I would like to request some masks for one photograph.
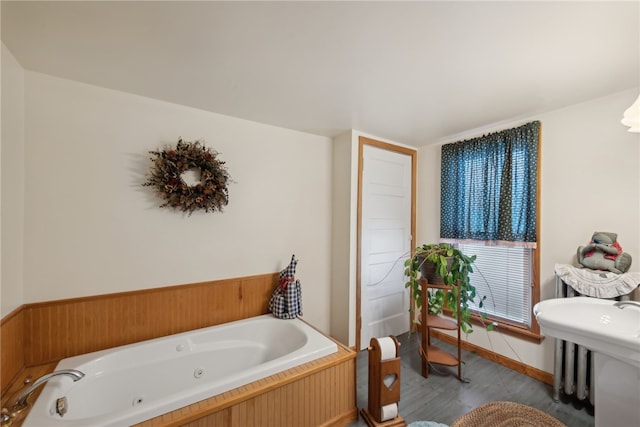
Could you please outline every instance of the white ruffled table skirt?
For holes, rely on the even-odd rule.
[[[640,284],[640,273],[636,272],[630,272],[619,274],[607,271],[593,270],[586,268],[578,268],[574,266],[566,264],[555,264],[555,274],[565,283],[581,294],[592,297],[601,298],[612,298],[628,294],[635,290]]]

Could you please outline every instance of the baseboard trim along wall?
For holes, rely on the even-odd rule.
[[[481,357],[494,362],[542,382],[551,385],[553,382],[553,374],[544,371],[486,349],[466,341],[462,341],[461,345],[463,349],[474,353]],[[451,345],[456,345],[456,338],[448,335],[440,331],[432,330],[431,333],[432,337],[436,338]]]

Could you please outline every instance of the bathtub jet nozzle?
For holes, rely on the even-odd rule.
[[[68,376],[72,378],[74,382],[78,381],[86,375],[82,372],[74,369],[67,369],[65,370],[60,370],[43,376],[39,378],[34,382],[20,395],[11,409],[12,415],[18,414],[28,407],[28,399],[37,388],[51,379],[60,376]]]
[[[56,412],[61,416],[59,417],[63,417],[64,415],[68,410],[67,398],[65,397],[61,397],[56,400]]]

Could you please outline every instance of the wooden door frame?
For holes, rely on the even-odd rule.
[[[355,343],[357,352],[361,347],[361,327],[362,323],[361,314],[361,249],[362,227],[362,190],[363,166],[364,162],[363,157],[364,146],[367,145],[385,150],[407,155],[411,156],[411,239],[410,248],[413,249],[416,237],[416,202],[417,150],[380,141],[359,135],[358,150],[358,166],[357,211],[356,277],[356,338]]]

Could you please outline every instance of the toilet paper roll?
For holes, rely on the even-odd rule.
[[[396,348],[395,341],[390,337],[386,337],[382,338],[376,338],[379,344],[381,349],[381,361],[391,359],[396,357]]]
[[[381,407],[381,422],[383,422],[396,418],[398,414],[398,410],[397,403],[393,403],[391,404],[385,405]]]

